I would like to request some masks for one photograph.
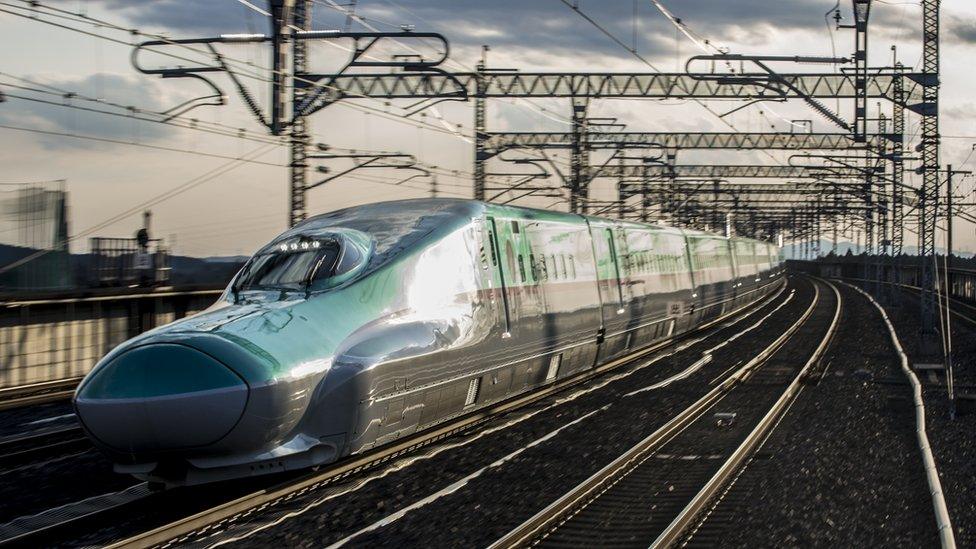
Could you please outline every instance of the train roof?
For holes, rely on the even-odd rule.
[[[374,258],[380,263],[388,256],[409,248],[425,238],[448,234],[481,214],[485,205],[474,200],[429,198],[379,202],[350,207],[318,215],[308,219],[291,229],[286,234],[337,227],[354,229],[371,235],[375,241]]]
[[[286,232],[282,237],[305,231],[337,227],[352,228],[372,235],[376,242],[374,257],[377,262],[382,262],[390,255],[409,248],[423,240],[443,236],[470,222],[472,218],[494,213],[514,215],[525,219],[544,220],[576,224],[584,223],[584,218],[597,223],[636,228],[651,228],[658,231],[691,236],[722,236],[713,233],[654,224],[620,220],[525,207],[493,204],[469,199],[449,198],[420,198],[372,203],[350,207],[318,215],[308,219]]]

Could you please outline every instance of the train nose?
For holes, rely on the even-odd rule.
[[[243,414],[248,397],[248,386],[237,374],[209,355],[185,345],[158,343],[134,348],[125,352],[99,368],[82,384],[75,398],[75,404],[80,419],[91,435],[105,445],[122,452],[141,453],[204,446],[215,442],[230,432]]]

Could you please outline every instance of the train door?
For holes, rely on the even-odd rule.
[[[618,283],[620,290],[622,304],[628,304],[633,298],[633,290],[631,282],[631,274],[630,251],[625,232],[622,228],[612,229],[614,236],[614,248],[617,256],[618,276]]]
[[[730,269],[731,269],[730,290],[730,294],[725,298],[731,301],[722,307],[723,314],[727,310],[732,309],[737,297],[743,290],[739,290],[739,286],[741,282],[741,274],[744,270],[744,266],[740,266],[734,245],[732,239],[726,237],[725,242],[725,246],[728,253]]]
[[[502,327],[504,338],[511,337],[511,317],[508,292],[499,245],[497,225],[494,218],[488,217],[486,225],[486,245],[490,259],[490,265],[493,293],[500,294],[501,307],[496,307],[499,317],[499,323]],[[493,294],[492,300],[496,299]]]
[[[598,362],[604,362],[621,354],[628,348],[630,341],[628,316],[626,312],[624,293],[621,277],[620,260],[612,229],[606,226],[598,228],[598,232],[594,233],[594,246],[600,259],[598,265],[603,291],[603,306],[604,333],[601,345],[598,350]]]
[[[518,312],[516,316],[518,320],[519,330],[528,341],[539,342],[543,323],[543,309],[540,289],[534,277],[530,263],[532,255],[529,240],[525,234],[525,224],[519,220],[510,220],[510,243],[512,247],[513,263],[512,271],[516,274],[519,285],[516,292],[511,292],[517,296],[517,303],[512,305]]]
[[[618,251],[618,246],[615,241],[613,228],[605,228],[605,237],[610,254],[613,281],[615,292],[619,306],[618,314],[623,313],[623,308],[626,302],[625,299],[629,291],[625,295],[625,284],[622,278],[622,259]]]

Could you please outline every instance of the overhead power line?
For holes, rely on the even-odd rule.
[[[186,192],[205,183],[209,182],[249,162],[256,162],[256,158],[270,151],[273,145],[263,145],[230,161],[210,170],[179,185],[127,209],[67,238],[66,244],[94,233],[136,213]],[[49,253],[53,250],[38,250],[37,252],[0,267],[0,275],[20,266]]]
[[[615,43],[635,57],[654,71],[661,74],[663,72],[647,59],[638,53],[635,49],[628,46],[596,21],[581,10],[578,7],[567,0],[559,0],[565,5],[596,28]],[[735,131],[739,131],[738,128],[724,118],[701,100],[699,99],[693,99],[694,102],[698,104],[724,124]]]
[[[138,36],[153,38],[203,57],[205,60],[189,58],[172,52],[148,49],[154,53],[190,63],[199,64],[212,60],[212,53],[194,48],[176,42],[162,35],[147,33],[137,29],[128,29],[119,25],[83,14],[79,14],[27,0],[23,0],[30,7],[23,7],[0,1],[0,5],[17,10],[23,10],[30,13],[23,13],[0,8],[0,13],[6,13],[32,21],[46,24],[98,38],[129,47],[133,47],[137,44],[41,18],[40,16],[56,17],[94,26],[98,28],[104,27]],[[453,130],[402,115],[389,112],[380,108],[340,101],[339,106],[369,113],[397,122],[449,135],[467,140],[473,138],[473,134],[467,134],[459,130]],[[250,72],[254,69],[264,70],[269,73],[292,76],[285,71],[278,71],[222,54],[222,59],[230,66],[234,67],[234,74],[265,83],[272,83],[272,78]],[[312,88],[324,89],[338,91],[334,86],[301,78],[295,77],[292,79],[307,84]],[[345,93],[346,98],[357,99],[364,99],[375,102],[380,101],[362,94]],[[390,106],[384,103],[384,108]],[[49,11],[40,11],[41,8]]]
[[[195,155],[200,156],[215,158],[236,160],[238,158],[232,156],[164,146],[95,136],[82,134],[15,126],[4,124],[0,124],[0,128],[37,134],[44,135],[64,137],[122,145]],[[278,167],[285,167],[285,165],[276,163],[253,160],[243,160],[248,163]]]
[[[255,134],[245,128],[236,127],[216,122],[200,120],[195,118],[171,117],[168,113],[131,105],[127,105],[100,98],[88,96],[80,92],[53,85],[29,78],[8,73],[0,72],[0,77],[11,78],[28,85],[15,84],[1,81],[0,85],[41,94],[60,97],[62,102],[53,104],[64,107],[77,108],[110,115],[120,116],[169,125],[176,127],[265,143],[276,143],[279,139],[261,134]],[[118,109],[118,112],[91,107],[87,108],[73,104],[74,100],[96,105]],[[21,99],[37,100],[34,98],[25,98]]]

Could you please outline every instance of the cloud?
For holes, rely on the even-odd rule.
[[[42,76],[27,76],[29,80],[41,82],[57,89],[70,91],[89,97],[96,97],[104,100],[103,104],[9,88],[9,108],[0,108],[0,123],[52,131],[91,135],[103,138],[123,140],[156,141],[168,136],[174,128],[167,125],[137,120],[129,116],[129,110],[108,105],[114,103],[147,111],[163,111],[179,100],[164,96],[156,82],[143,77],[106,73],[101,73],[79,78],[54,78]],[[80,148],[90,147],[93,143],[82,140],[52,138],[40,138],[42,145],[49,149]],[[101,114],[64,106],[60,104],[73,105],[116,113],[122,116]],[[22,99],[15,96],[36,98],[59,103],[55,105]]]
[[[268,18],[241,3],[230,0],[214,0],[198,2],[188,2],[181,0],[102,0],[101,4],[116,14],[122,16],[143,30],[152,31],[169,31],[182,37],[205,36],[223,33],[243,32],[269,32]],[[267,2],[255,1],[256,6],[263,7]]]
[[[969,45],[976,45],[976,18],[951,15],[947,17],[946,26],[948,31],[948,35],[956,42],[960,42]]]
[[[622,55],[620,47],[567,6],[558,1],[493,0],[459,0],[446,3],[442,0],[379,0],[360,3],[356,10],[373,27],[383,31],[398,31],[401,25],[411,25],[419,31],[432,31],[444,33],[454,46],[467,46],[488,43],[497,48],[516,48],[524,52],[539,50],[555,54]],[[773,31],[822,30],[824,13],[834,5],[834,0],[681,0],[669,0],[665,5],[693,29],[717,42],[736,40],[747,34],[750,43],[762,44],[769,40]],[[205,2],[187,2],[175,0],[101,0],[101,4],[143,30],[164,31],[176,37],[204,36],[232,32],[268,32],[268,18],[241,3],[228,0]],[[642,55],[670,54],[674,48],[674,28],[649,2],[639,2],[637,24],[631,2],[578,1],[580,10],[630,47],[635,44]],[[346,15],[322,1],[314,5],[314,27],[318,29],[342,29],[346,24]],[[354,22],[351,30],[365,30],[360,24]]]

